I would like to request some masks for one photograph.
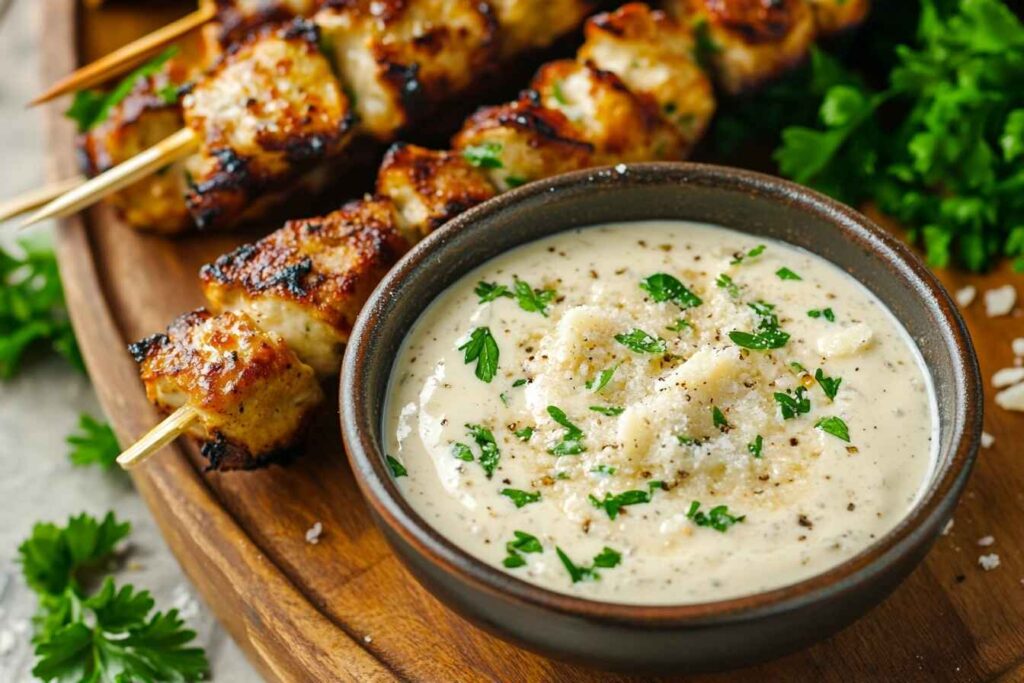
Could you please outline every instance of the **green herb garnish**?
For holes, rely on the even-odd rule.
[[[753,248],[744,254],[742,253],[737,255],[730,261],[730,265],[739,265],[749,258],[755,258],[763,253],[767,246],[762,244]]]
[[[808,317],[816,319],[823,318],[830,322],[834,322],[835,318],[834,311],[830,308],[826,308],[824,309],[812,309],[807,312]]]
[[[530,440],[534,432],[534,427],[528,426],[513,432],[516,437],[520,440],[525,442]]]
[[[457,459],[467,462],[474,462],[474,456],[471,448],[467,445],[461,442],[456,442],[452,444],[452,455]]]
[[[698,306],[703,303],[701,298],[694,293],[673,276],[663,273],[658,273],[650,276],[640,283],[640,288],[649,293],[653,301],[658,303],[670,301],[676,304],[684,310]]]
[[[556,546],[556,553],[570,576],[572,583],[588,580],[596,580],[600,578],[599,573],[595,570],[599,568],[605,569],[613,568],[619,565],[621,561],[621,554],[613,549],[606,547],[597,555],[593,558],[591,566],[577,566],[560,547]]]
[[[763,438],[760,434],[756,436],[754,441],[748,444],[748,452],[755,458],[761,458],[763,449]]]
[[[687,329],[693,329],[693,324],[686,320],[679,317],[673,324],[666,327],[667,330],[677,332],[681,332]]]
[[[697,501],[692,501],[691,505],[686,515],[695,525],[703,527],[709,527],[723,533],[734,524],[741,522],[745,520],[745,515],[739,516],[734,516],[728,512],[728,506],[724,505],[714,507],[706,514],[700,510],[701,504]]]
[[[514,282],[515,294],[519,307],[528,312],[539,312],[542,316],[547,317],[547,307],[556,296],[556,291],[549,289],[535,289],[525,282],[516,278]]]
[[[466,424],[465,426],[471,436],[481,451],[478,461],[485,473],[488,479],[492,478],[493,474],[497,467],[500,460],[500,454],[492,432],[480,425]]]
[[[490,283],[483,281],[479,281],[474,290],[475,294],[479,297],[479,303],[485,303],[490,302],[502,297],[512,298],[514,296],[507,286],[495,283]]]
[[[730,430],[731,426],[726,419],[723,413],[718,406],[712,406],[712,415],[713,425],[721,431],[725,431]]]
[[[565,428],[565,432],[561,440],[547,452],[557,456],[577,455],[587,450],[582,442],[584,434],[581,430],[568,419],[564,411],[555,406],[548,406],[547,411],[553,420]]]
[[[498,169],[503,168],[503,163],[501,157],[503,146],[499,143],[487,142],[479,145],[470,145],[463,149],[462,154],[465,159],[474,167],[486,169]]]
[[[585,384],[586,388],[596,393],[600,392],[612,379],[619,365],[617,364],[601,371],[597,378],[589,380]]]
[[[748,305],[758,314],[759,321],[753,332],[733,331],[729,332],[730,339],[739,346],[753,350],[765,350],[781,348],[788,342],[791,336],[780,328],[778,319],[774,312],[774,306],[763,302],[755,302]]]
[[[638,328],[636,328],[626,333],[615,335],[614,339],[631,350],[638,353],[645,353],[660,354],[665,352],[667,348],[665,340],[653,336]]]
[[[504,488],[499,493],[509,498],[517,508],[521,508],[528,504],[536,502],[541,499],[541,492],[529,492],[517,489],[509,488]]]
[[[789,390],[784,393],[778,392],[774,393],[774,397],[780,408],[781,414],[784,420],[792,419],[799,415],[805,414],[810,411],[810,400],[806,396],[806,389],[801,386],[796,389],[794,394]]]
[[[783,267],[776,271],[776,276],[783,280],[802,281],[802,277],[787,267]]]
[[[842,378],[832,378],[824,375],[823,371],[820,368],[816,370],[814,377],[826,395],[830,400],[834,400],[837,394]]]
[[[592,473],[610,475],[614,475],[618,469],[616,467],[604,464],[598,464],[589,471]]]
[[[740,287],[728,274],[720,274],[716,279],[716,286],[720,288],[725,289],[732,298],[739,298],[740,294]]]
[[[77,466],[98,465],[101,469],[108,469],[113,466],[120,452],[120,447],[112,430],[107,423],[98,421],[84,413],[79,416],[78,428],[80,432],[67,436],[66,441],[72,448],[69,453],[69,457],[72,463]]]
[[[516,530],[514,533],[514,539],[506,543],[507,556],[503,561],[503,565],[507,568],[517,568],[525,565],[526,561],[521,555],[521,553],[527,554],[532,553],[540,553],[544,550],[539,540],[534,536],[525,532]]]
[[[617,416],[623,413],[625,409],[623,407],[613,406],[590,406],[590,410],[606,416]]]
[[[387,464],[394,478],[404,477],[408,475],[407,470],[402,463],[389,454],[385,456]]]
[[[847,424],[840,418],[835,416],[825,417],[820,419],[815,423],[815,427],[846,442],[850,442],[849,431]]]
[[[475,376],[487,383],[491,382],[497,371],[499,355],[499,349],[488,327],[477,327],[471,334],[470,339],[457,348],[465,352],[464,361],[468,364],[476,361]]]

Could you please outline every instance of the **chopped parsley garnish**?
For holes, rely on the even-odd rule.
[[[802,277],[787,267],[783,267],[776,271],[776,274],[780,279],[785,280],[802,281]]]
[[[638,328],[636,328],[626,333],[619,334],[614,337],[616,341],[633,351],[639,353],[645,353],[660,354],[665,352],[667,348],[665,340],[653,336]]]
[[[765,350],[781,348],[788,342],[791,336],[780,328],[778,319],[774,312],[774,306],[763,302],[756,302],[749,304],[758,316],[759,320],[754,332],[733,331],[729,332],[730,339],[739,346],[753,350]]]
[[[491,431],[479,425],[469,424],[464,425],[481,451],[478,461],[485,473],[488,479],[492,478],[494,472],[497,467],[500,460],[500,454],[493,435]]]
[[[734,524],[741,522],[745,520],[745,515],[735,516],[729,513],[727,504],[714,507],[707,514],[700,510],[701,505],[697,500],[691,502],[691,505],[686,515],[696,526],[709,527],[723,533]]]
[[[547,451],[556,456],[578,455],[586,450],[582,442],[584,435],[582,431],[568,419],[564,411],[555,406],[548,406],[547,411],[551,418],[566,429],[561,441],[560,441]]]
[[[452,455],[457,459],[467,462],[474,462],[474,456],[471,448],[466,444],[459,442],[452,443]]]
[[[847,424],[841,418],[834,416],[820,418],[815,424],[815,427],[846,442],[850,442],[849,431]]]
[[[663,482],[653,481],[649,483],[649,490],[630,490],[617,494],[613,494],[606,492],[603,499],[599,499],[591,493],[587,498],[595,508],[603,509],[611,520],[615,520],[623,507],[651,502],[653,491],[664,488]]]
[[[549,289],[534,289],[527,283],[516,278],[514,282],[515,294],[516,299],[520,308],[528,312],[539,312],[542,316],[547,317],[547,307],[556,296],[556,291]]]
[[[829,399],[834,401],[843,378],[833,378],[825,375],[819,367],[814,374],[815,379]]]
[[[487,142],[480,145],[470,145],[463,149],[462,154],[465,159],[473,166],[477,168],[488,169],[498,169],[503,168],[503,163],[501,157],[503,146],[499,143]]]
[[[657,273],[647,278],[638,285],[651,296],[652,300],[659,303],[669,301],[673,302],[683,309],[693,308],[702,304],[702,299],[694,293],[673,276],[663,273]]]
[[[811,407],[809,398],[806,397],[806,389],[801,386],[796,389],[794,394],[789,390],[785,393],[778,392],[774,393],[774,397],[780,408],[781,413],[784,420],[792,419],[800,415],[808,413]]]
[[[806,368],[802,364],[797,361],[791,361],[788,366],[797,374],[801,374],[806,372]]]
[[[738,265],[744,262],[745,259],[751,258],[755,258],[764,252],[767,246],[762,244],[753,248],[744,254],[739,254],[735,256],[733,260],[730,261],[730,265]]]
[[[131,72],[108,92],[93,90],[83,90],[76,92],[71,105],[64,115],[77,123],[79,133],[87,132],[107,119],[111,110],[124,100],[133,90],[139,81],[157,74],[169,60],[178,53],[178,47],[172,46],[153,59]],[[172,105],[177,99],[177,90],[175,86],[173,96],[168,102],[168,95],[163,89],[158,93],[165,102]]]
[[[517,388],[525,385],[530,381],[524,378],[516,379],[512,384],[512,388]]]
[[[530,440],[534,432],[534,428],[529,426],[513,431],[513,434],[520,440],[525,442]]]
[[[824,318],[830,322],[835,322],[835,314],[831,308],[826,308],[822,309],[812,309],[807,312],[808,317],[815,319]]]
[[[740,287],[728,274],[720,274],[716,279],[716,286],[720,288],[725,289],[732,298],[739,298],[740,294]]]
[[[404,477],[408,475],[407,469],[405,467],[402,463],[389,454],[385,456],[387,464],[394,478]]]
[[[510,398],[506,392],[499,392],[499,398],[507,408],[510,404]]]
[[[568,105],[569,103],[568,99],[566,98],[562,88],[562,80],[555,80],[552,84],[551,94],[558,104],[564,105]]]
[[[759,433],[753,442],[749,443],[747,447],[750,454],[755,458],[761,458],[763,449],[763,437]]]
[[[592,468],[589,472],[599,474],[614,475],[618,469],[616,467],[605,464],[599,464]]]
[[[687,435],[677,435],[676,437],[678,442],[682,445],[687,446],[691,446],[700,445],[704,441]]]
[[[499,355],[499,349],[488,327],[477,327],[471,334],[470,339],[457,349],[465,351],[464,359],[467,364],[477,361],[475,372],[476,377],[487,383],[491,382],[497,371]]]
[[[502,297],[512,298],[513,295],[507,286],[495,283],[490,283],[483,281],[479,281],[474,290],[479,299],[479,303],[485,303],[490,302]]]
[[[506,496],[515,504],[516,508],[521,508],[528,504],[540,501],[541,495],[540,491],[531,492],[510,488],[505,488],[500,491],[500,494]]]
[[[66,441],[72,448],[68,455],[72,463],[77,466],[97,465],[102,469],[109,469],[116,461],[121,449],[111,428],[107,423],[98,421],[84,413],[79,415],[79,432],[68,436]]]
[[[526,561],[521,554],[540,553],[544,550],[539,540],[534,536],[525,532],[516,530],[514,533],[514,539],[506,543],[506,548],[507,556],[503,561],[503,565],[507,568],[517,568],[525,565]]]
[[[593,558],[591,566],[577,566],[560,547],[556,546],[556,552],[571,579],[573,584],[585,580],[596,580],[600,578],[599,573],[595,570],[599,568],[606,569],[613,568],[619,565],[621,561],[621,554],[613,549],[606,547],[597,555]]]
[[[596,393],[599,392],[610,382],[620,364],[617,364],[601,371],[597,378],[592,379],[585,384],[586,388]]]
[[[525,178],[520,176],[512,175],[508,175],[505,179],[506,185],[510,188],[515,188],[521,186],[529,181]]]
[[[624,412],[625,408],[616,406],[590,406],[590,410],[606,416],[617,416]]]
[[[673,324],[666,327],[667,330],[677,332],[681,332],[687,329],[693,329],[693,325],[688,321],[682,318],[678,318]]]
[[[726,419],[723,413],[718,406],[712,406],[712,415],[713,425],[721,431],[726,431],[731,428],[731,426]]]

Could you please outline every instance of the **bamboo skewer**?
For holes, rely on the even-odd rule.
[[[112,52],[96,61],[81,68],[63,78],[28,104],[34,106],[48,101],[69,92],[95,86],[140,64],[156,53],[167,44],[212,20],[216,17],[216,8],[213,3],[205,4],[200,9]]]
[[[200,416],[191,406],[185,405],[177,409],[118,456],[117,462],[124,470],[130,470],[140,465],[166,445],[185,432],[192,423]]]
[[[0,202],[0,223],[29,211],[39,208],[81,185],[86,182],[86,178],[82,176],[75,176],[26,193]]]
[[[190,155],[198,149],[199,140],[194,131],[188,128],[183,128],[166,139],[107,171],[88,180],[44,206],[20,226],[24,228],[46,219],[70,215],[97,202],[103,198],[178,160]]]

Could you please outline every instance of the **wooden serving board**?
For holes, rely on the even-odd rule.
[[[617,676],[552,661],[505,643],[456,616],[419,587],[391,553],[371,521],[340,447],[335,410],[324,410],[305,457],[289,467],[250,473],[206,474],[192,444],[176,443],[133,476],[183,569],[251,660],[269,680],[569,681],[621,679]],[[941,539],[920,568],[889,599],[856,624],[821,644],[763,666],[697,680],[933,681],[1024,680],[1024,452],[1024,415],[1004,412],[987,401],[986,429],[995,437],[995,447],[983,451],[950,535]],[[124,345],[164,327],[174,315],[203,303],[194,276],[199,265],[252,236],[235,234],[168,240],[144,236],[125,228],[103,207],[64,222],[58,233],[58,253],[74,324],[99,396],[123,444],[146,432],[159,418],[146,399]],[[77,11],[74,0],[40,1],[45,83],[69,71],[82,57],[90,59],[190,9],[185,3],[111,3],[99,12]],[[987,319],[978,301],[965,312],[986,376],[1012,363],[1011,338],[1024,335],[1024,317]],[[60,116],[60,102],[47,113],[53,179],[76,172],[72,126]],[[1014,279],[1024,295],[1024,280],[1005,269],[980,277],[940,273],[948,288],[975,284],[981,291]],[[979,554],[998,552],[1002,566],[987,573],[977,566]],[[305,542],[305,531],[319,520],[324,532],[316,546]],[[976,540],[990,534],[996,538],[992,548],[978,548]]]

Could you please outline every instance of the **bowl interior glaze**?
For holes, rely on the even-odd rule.
[[[849,591],[852,600],[858,587],[912,551],[921,556],[941,530],[970,472],[981,431],[981,387],[976,359],[965,327],[948,294],[907,246],[855,211],[803,187],[765,175],[728,168],[695,164],[655,163],[579,172],[537,182],[500,196],[457,217],[414,248],[380,284],[356,324],[344,363],[341,391],[342,425],[347,451],[361,487],[389,539],[460,582],[505,601],[572,617],[643,628],[693,628],[723,621],[757,619],[794,610]],[[771,591],[715,602],[673,606],[641,606],[603,603],[556,593],[530,584],[475,559],[436,532],[407,504],[388,472],[381,448],[383,407],[392,364],[409,329],[436,296],[476,266],[516,246],[567,229],[602,223],[654,219],[689,220],[717,224],[790,243],[822,256],[852,275],[886,304],[916,342],[933,379],[940,424],[937,465],[925,494],[907,517],[887,535],[851,559],[820,575]]]

